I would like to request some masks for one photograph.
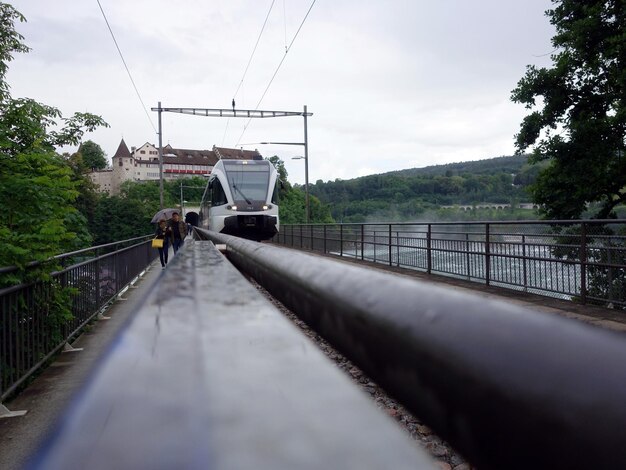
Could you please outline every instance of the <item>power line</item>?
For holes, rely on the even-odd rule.
[[[124,58],[120,48],[117,42],[113,32],[111,28],[105,13],[100,3],[100,0],[96,0],[110,33],[119,54],[125,68],[135,91],[145,113],[155,133],[157,133],[157,130],[149,115],[146,107],[143,101],[129,69]]]
[[[283,9],[284,29],[284,37],[285,49],[287,49],[287,28],[286,9],[285,0],[283,0]]]
[[[233,96],[233,101],[234,101],[245,79],[248,70],[258,46],[266,25],[274,4],[276,0],[272,0],[271,4],[267,13],[263,24],[247,64],[242,77],[235,92]],[[229,117],[226,123],[224,134],[222,141],[222,145],[223,145],[230,122],[230,118]]]
[[[243,83],[248,70],[261,38],[268,20],[270,14],[272,10],[275,0],[272,0],[271,4],[268,11],[264,22],[256,42],[247,64],[245,70],[237,88],[233,96],[233,99],[236,98],[237,94]]]
[[[259,107],[284,61],[288,53],[296,39],[303,25],[308,17],[311,10],[316,2],[316,0],[313,0],[308,10],[296,32],[289,45],[286,49],[284,54],[282,58],[263,93],[256,105],[255,112]],[[252,119],[251,117],[244,126],[244,128],[235,146],[236,148],[241,141]]]

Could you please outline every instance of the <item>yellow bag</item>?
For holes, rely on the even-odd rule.
[[[162,239],[154,238],[156,239],[152,239],[152,248],[163,248],[164,242],[164,240]]]

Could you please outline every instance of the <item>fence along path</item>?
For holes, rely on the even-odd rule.
[[[558,298],[605,305],[626,309],[626,220],[605,220],[561,221],[469,222],[370,224],[282,225],[281,232],[271,241],[283,245],[334,254],[339,256],[412,269]]]
[[[17,285],[0,289],[0,416],[13,416],[15,412],[11,412],[1,403],[53,356],[68,345],[68,341],[72,338],[88,323],[117,295],[144,270],[157,255],[155,250],[150,247],[151,236],[143,236],[56,256],[52,261],[61,265],[60,269],[53,273],[50,280]],[[55,313],[54,295],[71,295],[71,317]],[[11,273],[18,268],[0,268],[1,273]],[[68,287],[71,292],[62,294]],[[37,267],[33,262],[31,269]]]

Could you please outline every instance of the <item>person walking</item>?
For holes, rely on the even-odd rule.
[[[172,237],[172,232],[165,219],[160,219],[157,226],[155,234],[157,239],[163,239],[163,248],[158,248],[160,261],[163,269],[166,267],[168,260],[168,255],[169,247]]]
[[[187,227],[186,223],[182,220],[177,212],[174,212],[170,221],[169,226],[171,230],[172,243],[174,254],[183,246],[184,240],[187,234]]]

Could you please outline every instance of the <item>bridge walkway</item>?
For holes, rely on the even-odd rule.
[[[12,410],[27,409],[28,413],[20,418],[0,420],[0,468],[9,470],[21,468],[85,380],[100,356],[146,296],[147,292],[162,272],[156,261],[145,273],[135,287],[128,290],[106,313],[111,319],[98,322],[74,343],[75,348],[85,348],[79,352],[64,353],[9,404]],[[466,290],[477,292],[488,298],[498,298],[526,307],[571,318],[604,328],[622,332],[626,331],[626,315],[620,315],[619,311],[554,299],[527,293],[487,286],[461,280],[431,275],[410,270],[371,263],[337,258],[332,255],[313,254],[333,258],[340,262],[365,265],[403,276],[419,279],[421,283],[431,283],[435,285],[444,285],[455,290]]]
[[[70,402],[72,397],[82,385],[105,349],[141,303],[150,285],[155,282],[162,271],[157,259],[144,273],[135,285],[131,287],[111,305],[105,314],[109,319],[96,322],[72,344],[77,352],[64,352],[23,391],[8,404],[11,410],[28,410],[27,414],[18,418],[0,419],[0,469],[10,470],[23,468],[27,460],[47,433],[60,414]]]

